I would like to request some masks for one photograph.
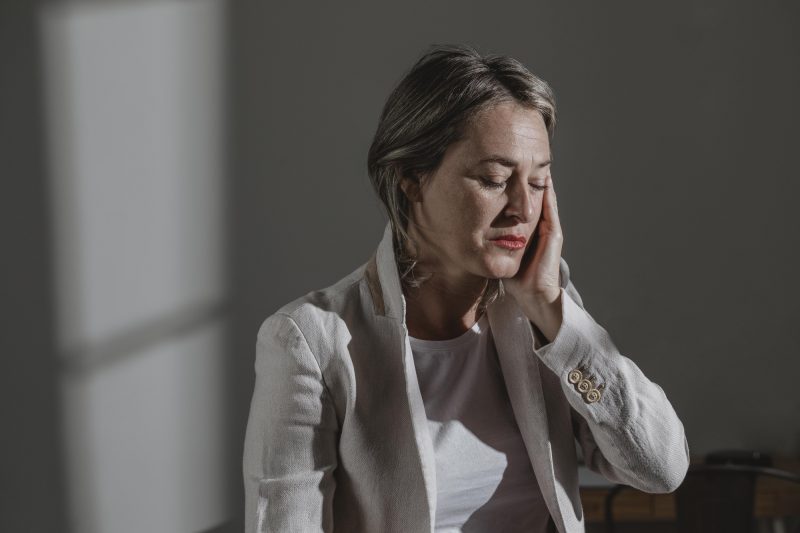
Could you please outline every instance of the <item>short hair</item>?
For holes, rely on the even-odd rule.
[[[431,45],[396,86],[385,103],[368,155],[368,172],[371,183],[383,203],[393,230],[393,241],[402,287],[418,287],[428,278],[413,275],[417,259],[409,253],[407,244],[411,239],[407,231],[409,219],[409,201],[399,185],[403,176],[418,181],[420,177],[435,171],[439,167],[448,146],[462,138],[468,124],[479,112],[500,102],[512,101],[540,112],[551,140],[554,132],[556,121],[555,97],[549,84],[533,74],[515,58],[499,55],[482,55],[472,46],[461,44]],[[490,280],[479,304],[481,311],[504,293],[501,280]]]

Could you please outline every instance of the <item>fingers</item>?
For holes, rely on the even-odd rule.
[[[547,189],[545,190],[543,212],[550,225],[550,229],[551,231],[560,233],[561,229],[557,205],[557,200],[553,185],[552,176],[548,173],[547,180]]]
[[[563,236],[557,206],[557,202],[551,175],[547,175],[547,187],[543,200],[544,204],[542,210],[547,223],[543,230],[547,233],[543,236],[547,239],[547,246],[544,247],[541,257],[542,264],[547,265],[545,277],[543,284],[558,287],[559,270],[563,241]]]

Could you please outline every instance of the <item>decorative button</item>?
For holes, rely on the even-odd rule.
[[[602,392],[605,388],[605,384],[601,384],[594,388],[590,389],[584,396],[585,402],[590,404],[596,402],[600,400],[602,396]]]
[[[594,380],[597,379],[592,375],[588,375],[586,365],[581,365],[568,373],[568,381],[575,386],[576,390],[582,393],[585,403],[594,403],[600,400],[602,396],[602,391],[605,385],[601,384],[595,388]]]
[[[572,384],[574,385],[580,382],[583,377],[582,372],[579,370],[575,369],[568,373],[568,381]]]
[[[597,389],[591,389],[587,393],[586,392],[585,399],[587,403],[593,403],[597,402],[601,398],[601,394],[599,390]]]

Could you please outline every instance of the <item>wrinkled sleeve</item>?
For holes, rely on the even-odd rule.
[[[255,364],[255,383],[245,437],[243,463],[245,502],[245,533],[333,531],[332,499],[335,488],[334,470],[337,464],[337,446],[338,426],[334,409],[318,363],[297,323],[289,315],[275,314],[264,320],[257,337]]]
[[[608,332],[593,319],[585,309],[580,295],[570,279],[568,266],[562,257],[561,279],[562,324],[552,342],[535,348],[535,352],[545,365],[560,378],[563,392],[571,406],[573,431],[582,451],[587,467],[614,482],[625,484],[646,492],[663,493],[675,491],[685,477],[689,464],[689,449],[683,425],[661,387],[647,378],[633,361],[619,352]],[[581,391],[575,381],[579,376],[588,380],[589,391]]]

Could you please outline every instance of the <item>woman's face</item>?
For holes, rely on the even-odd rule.
[[[454,281],[475,277],[488,278],[507,278],[515,275],[537,225],[542,210],[543,192],[550,169],[551,156],[547,129],[540,113],[513,102],[503,102],[480,111],[466,127],[464,138],[449,146],[438,169],[422,179],[419,189],[409,180],[404,180],[403,188],[411,200],[411,215],[415,225],[408,230],[419,243],[418,252],[424,271],[435,271]],[[524,236],[524,246],[514,249],[502,246],[492,240],[504,235]]]

